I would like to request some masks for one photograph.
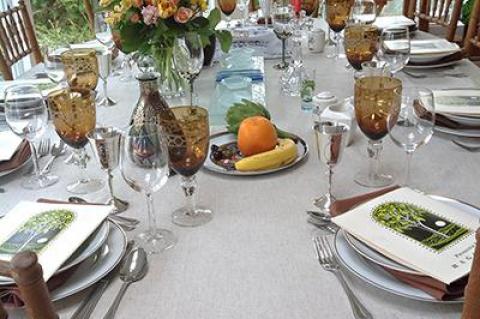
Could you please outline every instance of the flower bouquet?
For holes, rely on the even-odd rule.
[[[218,40],[223,51],[228,52],[232,42],[231,33],[225,30],[215,30],[221,19],[220,11],[215,8],[205,17],[208,7],[207,0],[100,0],[99,4],[106,13],[106,20],[117,35],[121,43],[122,51],[126,53],[137,51],[141,54],[150,55],[154,60],[161,79],[160,87],[163,95],[168,96],[173,96],[183,93],[184,81],[176,71],[173,62],[173,50],[175,39],[189,33],[194,33],[198,34],[204,47],[210,43],[210,37],[215,35]]]

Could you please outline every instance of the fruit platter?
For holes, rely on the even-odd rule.
[[[242,102],[236,103],[229,109],[226,116],[227,130],[210,136],[210,150],[204,165],[206,169],[220,174],[246,176],[268,174],[289,168],[299,163],[307,157],[308,147],[305,141],[296,135],[280,130],[271,122],[269,113],[263,105],[246,100],[242,100]]]

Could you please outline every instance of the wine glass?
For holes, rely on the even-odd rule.
[[[250,0],[238,0],[238,8],[240,12],[240,16],[242,17],[240,24],[240,26],[245,26],[249,12],[248,8],[249,6]]]
[[[433,94],[431,90],[424,88],[413,88],[403,89],[401,109],[396,122],[393,120],[387,122],[389,134],[393,142],[400,147],[404,149],[407,155],[405,185],[408,186],[410,178],[410,168],[411,158],[415,150],[419,147],[429,142],[433,134],[433,130],[435,123],[435,110]]]
[[[170,167],[181,176],[181,186],[186,197],[186,205],[174,211],[172,215],[173,221],[176,225],[191,227],[199,226],[208,222],[212,219],[213,215],[211,210],[196,205],[195,201],[197,184],[195,174],[202,167],[207,155],[209,146],[209,130],[208,111],[200,107],[187,107],[182,106],[170,108],[174,115],[173,119],[162,118],[160,122],[165,130],[168,142],[169,158]]]
[[[377,14],[377,8],[376,4],[374,0],[355,0],[353,5],[352,14],[353,21],[356,23],[365,24],[370,24],[374,22],[376,18]]]
[[[120,161],[120,165],[122,176],[128,185],[136,191],[145,194],[147,202],[148,224],[148,229],[137,236],[138,240],[148,253],[152,254],[159,253],[169,248],[173,247],[176,243],[177,239],[171,231],[157,227],[153,201],[153,193],[159,190],[164,186],[168,179],[168,151],[165,135],[161,127],[152,122],[139,126],[133,125],[127,128],[122,135],[121,144]]]
[[[293,14],[293,9],[289,2],[285,0],[281,0],[278,2],[274,2],[272,9],[272,20],[273,28],[274,32],[278,38],[282,41],[282,61],[274,66],[275,69],[282,70],[288,68],[288,62],[286,62],[286,42],[289,37],[293,34],[293,26],[292,22]]]
[[[79,49],[69,49],[61,54],[61,58],[66,76],[67,82],[72,89],[86,91],[94,90],[96,88],[98,80],[98,64],[95,50],[93,49],[77,48]]]
[[[199,74],[203,66],[204,56],[203,48],[200,36],[195,33],[187,33],[185,36],[177,38],[174,47],[174,64],[177,71],[185,80],[189,81],[190,87],[190,106],[193,106],[194,80]]]
[[[44,68],[47,75],[50,80],[56,83],[60,83],[65,80],[65,75],[63,63],[62,63],[60,54],[68,49],[59,48],[50,46],[43,47]]]
[[[232,13],[234,12],[237,5],[236,0],[217,0],[218,5],[223,14],[226,16],[227,25],[227,29],[230,29],[231,17]]]
[[[372,25],[356,24],[350,24],[345,28],[344,35],[344,47],[347,59],[351,66],[357,70],[361,70],[361,66],[363,62],[371,61],[377,52],[378,44],[378,28]]]
[[[42,174],[39,168],[37,155],[34,141],[43,134],[48,122],[48,111],[41,93],[39,89],[32,85],[19,85],[8,86],[5,93],[5,116],[6,122],[13,133],[25,139],[29,142],[34,166],[34,175],[30,176],[22,182],[22,186],[27,189],[35,190],[47,187],[54,184],[58,181],[58,177],[46,174]]]
[[[337,59],[340,57],[340,42],[341,32],[345,27],[347,23],[349,17],[352,4],[351,0],[326,0],[326,19],[330,29],[334,32],[334,36],[333,40],[335,47],[335,52],[332,58]]]
[[[85,147],[88,142],[88,134],[95,129],[96,124],[95,91],[66,88],[51,92],[48,96],[48,102],[55,129],[60,138],[73,149],[73,163],[80,167],[78,179],[67,186],[67,191],[76,194],[85,194],[95,192],[101,189],[105,185],[101,180],[89,178],[85,173],[89,156],[86,154]]]
[[[111,74],[112,58],[112,54],[110,50],[106,50],[97,54],[99,70],[99,76],[103,82],[103,91],[104,95],[102,99],[98,102],[98,106],[110,107],[118,103],[112,99],[108,95],[108,89],[107,91],[108,83],[108,78]]]
[[[111,50],[114,46],[113,37],[112,31],[110,26],[105,20],[106,16],[106,12],[102,11],[100,12],[96,12],[94,17],[94,21],[95,35],[97,40],[107,48]]]
[[[355,80],[354,91],[354,105],[357,122],[361,131],[368,137],[368,154],[370,159],[370,163],[368,171],[361,171],[355,175],[355,181],[362,186],[371,187],[382,187],[390,185],[393,181],[392,176],[380,172],[380,161],[379,156],[382,149],[382,138],[388,134],[388,127],[392,127],[397,120],[398,115],[400,111],[402,88],[402,84],[401,80],[390,76],[390,72],[383,69],[375,71],[369,70],[369,74]]]
[[[408,27],[399,26],[383,29],[380,39],[380,46],[378,54],[378,58],[386,62],[390,65],[391,70],[394,74],[403,69],[408,62],[410,57],[410,40]]]

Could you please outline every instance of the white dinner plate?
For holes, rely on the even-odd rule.
[[[459,298],[454,300],[444,301],[439,301],[432,296],[419,289],[413,287],[400,281],[391,275],[380,266],[368,259],[363,257],[352,247],[344,236],[343,231],[338,231],[335,237],[335,248],[336,254],[340,263],[353,274],[368,283],[382,290],[411,299],[421,301],[443,303],[462,303],[464,298]],[[460,201],[439,196],[433,195],[429,196],[446,204],[477,216],[480,216],[480,209]]]
[[[307,143],[303,139],[299,137],[297,143],[297,152],[298,156],[294,161],[289,164],[275,169],[271,169],[258,171],[247,171],[243,172],[235,170],[228,170],[225,168],[214,163],[211,159],[211,149],[210,149],[206,160],[204,164],[204,168],[213,172],[227,175],[244,176],[249,176],[258,175],[269,174],[283,170],[291,167],[296,165],[305,159],[309,151]],[[210,145],[222,145],[236,141],[236,135],[226,132],[220,132],[210,136]]]
[[[461,61],[464,61],[461,59],[459,60],[450,61],[443,63],[434,64],[420,65],[414,65],[408,64],[404,67],[407,69],[410,69],[415,70],[415,69],[419,70],[423,70],[439,68],[446,67],[453,65]]]
[[[435,127],[434,125],[434,130],[438,132],[454,136],[463,137],[469,137],[476,138],[480,137],[480,130],[474,129],[453,129],[436,125]]]
[[[461,115],[454,114],[442,113],[442,115],[460,124],[467,126],[480,126],[480,117]]]
[[[68,297],[85,289],[97,282],[108,274],[118,265],[125,253],[127,244],[126,235],[117,224],[110,222],[110,230],[107,241],[98,252],[86,260],[78,267],[70,278],[61,286],[50,292],[52,301],[56,301]]]
[[[54,274],[58,274],[71,268],[75,266],[84,261],[98,251],[100,247],[104,245],[107,240],[109,233],[110,224],[107,220],[100,225],[70,257],[63,264]],[[0,286],[9,285],[14,283],[13,279],[6,277],[0,277]]]

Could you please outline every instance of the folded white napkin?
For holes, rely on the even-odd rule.
[[[2,131],[4,132],[0,132],[0,161],[6,161],[10,160],[17,150],[20,145],[22,141],[22,139],[10,131]]]

